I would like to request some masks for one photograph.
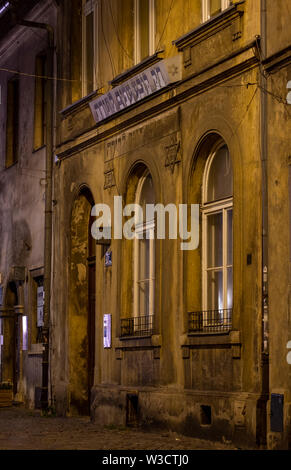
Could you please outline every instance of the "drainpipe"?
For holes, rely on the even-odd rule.
[[[51,286],[52,241],[52,180],[53,158],[54,126],[54,80],[51,78],[46,81],[46,169],[45,214],[45,229],[44,252],[44,289],[45,293],[44,306],[43,348],[42,361],[42,381],[41,406],[43,411],[47,410],[49,405],[48,398],[49,370],[49,348],[50,308]],[[34,28],[38,28],[46,30],[48,34],[48,43],[47,64],[48,64],[47,77],[54,77],[54,30],[52,26],[44,23],[17,19],[17,24],[27,27]]]
[[[261,356],[262,378],[261,420],[262,425],[261,429],[262,439],[260,444],[266,445],[267,427],[267,403],[269,396],[269,352],[268,303],[268,178],[267,164],[268,156],[268,105],[267,96],[263,89],[267,89],[267,79],[262,66],[262,60],[266,58],[267,54],[267,0],[261,0],[260,11],[261,9],[260,25],[261,29],[260,54],[260,76],[259,80],[260,86],[261,120],[261,158],[262,180],[262,341]]]

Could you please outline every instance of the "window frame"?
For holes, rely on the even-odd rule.
[[[46,53],[44,52],[39,54],[35,58],[35,72],[34,97],[34,124],[33,147],[33,151],[37,151],[46,145],[46,82],[45,78],[41,78],[41,76],[44,77],[46,73],[47,57]],[[40,119],[41,124],[39,128],[37,124]],[[41,69],[41,73],[39,75],[39,69]]]
[[[228,308],[227,301],[227,270],[231,267],[233,273],[233,218],[232,221],[232,264],[227,264],[228,243],[227,236],[228,238],[227,229],[228,223],[227,218],[227,214],[230,209],[232,210],[232,214],[234,213],[233,196],[209,202],[207,202],[207,198],[209,174],[214,159],[220,149],[227,145],[221,141],[215,146],[214,146],[207,160],[203,176],[202,195],[202,203],[201,207],[202,217],[202,289],[202,307],[203,313],[213,309],[208,307],[208,286],[207,275],[209,271],[222,271],[223,293],[223,305],[222,309],[218,307],[217,310],[223,310],[232,309],[233,307],[233,286],[232,289],[232,306]],[[207,219],[210,215],[214,215],[222,212],[222,266],[208,267],[208,228]]]
[[[134,0],[134,63],[137,64],[143,60],[144,58],[141,57],[141,48],[139,19],[140,0]],[[154,55],[155,51],[155,27],[156,29],[155,20],[155,0],[148,0],[149,6],[149,17],[148,19],[149,23],[148,27],[149,27],[149,37],[148,52],[149,50],[148,56]]]
[[[19,135],[20,101],[20,80],[18,76],[13,76],[7,81],[6,96],[6,136],[5,159],[5,168],[7,169],[18,163],[19,155]],[[10,98],[12,99],[12,105],[11,107]],[[12,98],[10,97],[12,92]]]
[[[206,22],[207,21],[211,18],[213,17],[210,13],[210,0],[202,0],[202,22]],[[220,0],[221,6],[221,11],[223,11],[229,7],[231,3],[231,0]]]
[[[99,72],[98,65],[99,67],[99,57],[98,38],[99,30],[98,26],[99,10],[99,0],[83,0],[82,3],[82,96],[84,97],[96,90],[97,86],[97,79]],[[87,77],[87,72],[86,49],[87,42],[86,39],[86,17],[93,12],[93,79],[92,90],[88,92]]]
[[[146,221],[136,226],[136,233],[138,236],[134,238],[133,269],[133,283],[134,287],[133,292],[133,313],[134,317],[147,316],[152,319],[155,312],[155,238],[155,219]],[[139,244],[142,239],[149,239],[149,278],[141,280],[139,272],[140,264]],[[140,282],[144,282],[149,281],[149,297],[148,301],[149,305],[149,312],[141,315],[140,310]],[[138,183],[136,191],[135,201],[136,205],[140,203],[140,199],[144,183],[150,172],[147,170],[141,177]],[[147,233],[149,233],[149,237],[144,238]],[[148,326],[152,328],[152,324]]]

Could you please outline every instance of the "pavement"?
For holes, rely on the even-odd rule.
[[[9,408],[0,408],[0,450],[235,450],[234,446],[227,442],[215,442],[179,435],[174,432],[146,432],[139,428],[117,427],[113,426],[101,427],[97,424],[91,422],[89,417],[65,417],[43,416],[39,411],[31,410],[21,407],[13,407]]]

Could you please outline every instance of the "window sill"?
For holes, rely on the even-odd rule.
[[[225,27],[230,23],[236,18],[242,16],[244,12],[241,7],[245,2],[245,0],[242,0],[236,3],[235,3],[216,15],[212,17],[184,35],[173,41],[172,40],[172,44],[176,46],[180,52],[181,51],[190,45],[192,46],[201,41],[220,30],[222,26]]]
[[[157,334],[151,334],[153,335],[135,336],[127,336],[116,338],[115,345],[115,349],[123,350],[135,348],[133,349],[145,349],[160,348],[162,344],[162,336]]]
[[[32,152],[33,154],[38,152],[43,149],[46,148],[46,144],[44,144],[40,146],[39,147],[33,148]]]
[[[102,95],[102,94],[99,90],[95,90],[79,100],[71,104],[59,112],[63,118],[66,118],[71,115],[76,111],[78,111],[86,107],[90,101],[98,96]]]
[[[204,347],[219,347],[223,346],[232,349],[233,358],[240,358],[241,341],[240,334],[240,330],[232,330],[227,332],[197,333],[189,333],[185,334],[180,337],[180,346],[184,349],[183,356],[185,358],[187,358],[187,350],[195,348]]]
[[[4,170],[8,170],[14,167],[18,164],[18,160],[13,163],[7,166],[5,164]]]

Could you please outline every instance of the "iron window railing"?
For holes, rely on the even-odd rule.
[[[212,310],[193,312],[188,312],[188,332],[190,333],[201,332],[210,333],[225,332],[231,330],[232,324],[232,309],[220,309],[216,310]]]
[[[130,336],[149,336],[153,334],[153,315],[144,315],[139,317],[121,318],[121,337]]]

